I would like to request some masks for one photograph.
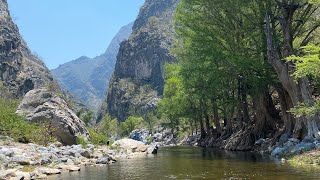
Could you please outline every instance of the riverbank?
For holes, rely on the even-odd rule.
[[[124,139],[117,141],[111,146],[96,146],[89,144],[85,146],[79,145],[63,146],[59,143],[51,144],[47,147],[40,146],[35,144],[24,144],[18,143],[7,137],[6,139],[0,141],[0,179],[44,179],[50,175],[59,174],[65,171],[80,171],[82,166],[101,166],[114,163],[119,159],[129,159],[141,157],[145,157],[147,154],[152,152],[153,147],[144,145],[143,143],[129,139]]]
[[[288,162],[293,165],[306,166],[312,165],[315,166],[319,166],[320,164],[320,149],[316,149],[318,150],[314,150],[297,155],[291,158],[289,158]]]

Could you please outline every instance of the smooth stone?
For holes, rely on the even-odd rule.
[[[288,140],[294,143],[300,143],[300,140],[295,138],[291,138]]]
[[[22,155],[15,155],[12,159],[12,161],[17,163],[21,165],[30,165],[30,159]]]
[[[296,154],[300,154],[300,153],[309,151],[315,149],[316,147],[314,143],[304,143],[302,142],[298,144],[293,148],[295,149],[291,150],[291,154],[295,155]]]
[[[59,174],[62,172],[58,169],[48,168],[40,167],[42,168],[38,168],[35,170],[42,174],[51,175],[55,174]]]

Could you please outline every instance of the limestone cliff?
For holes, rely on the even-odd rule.
[[[133,32],[128,40],[121,43],[114,72],[113,77],[110,83],[106,102],[103,104],[100,115],[100,119],[107,113],[123,121],[130,115],[139,114],[141,115],[147,112],[154,110],[163,92],[164,82],[164,64],[167,62],[173,62],[174,58],[170,55],[169,50],[172,44],[172,38],[174,35],[172,21],[175,10],[179,0],[146,0],[133,26]]]
[[[3,83],[9,90],[13,94],[18,97],[22,97],[29,91],[36,88],[42,87],[49,83],[53,82],[53,79],[49,71],[45,65],[40,59],[33,55],[23,39],[19,33],[18,27],[14,24],[11,18],[10,14],[8,10],[8,5],[6,0],[0,0],[0,79]]]
[[[19,33],[18,27],[13,23],[8,8],[7,0],[0,0],[0,85],[0,96],[10,94],[10,98],[20,98],[24,97],[22,102],[19,107],[17,113],[23,116],[26,116],[26,119],[32,122],[45,121],[49,122],[57,130],[55,135],[63,144],[74,144],[77,136],[82,136],[87,139],[90,139],[88,132],[84,124],[69,107],[70,105],[60,98],[61,93],[59,97],[54,93],[62,92],[45,65],[39,58],[33,55],[25,42]],[[69,101],[67,92],[62,96]],[[42,90],[47,87],[46,91]]]

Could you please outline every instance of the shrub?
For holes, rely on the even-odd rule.
[[[107,143],[107,137],[103,134],[96,131],[92,128],[88,128],[88,130],[90,134],[91,139],[91,143],[95,145],[102,145]]]
[[[118,129],[119,129],[118,125],[118,121],[117,119],[113,119],[108,115],[106,115],[103,119],[98,125],[97,128],[98,128],[98,132],[99,132],[105,135],[106,137],[111,138],[112,136],[116,136],[118,133]]]
[[[82,147],[86,147],[88,143],[86,139],[82,136],[77,136],[76,139],[76,143],[82,145]]]
[[[120,124],[120,131],[121,136],[127,136],[134,130],[140,126],[143,125],[144,121],[145,120],[141,117],[132,116],[128,117],[126,121],[121,123]]]
[[[3,135],[8,136],[12,138],[16,141],[24,143],[29,143],[31,142],[36,143],[40,145],[48,145],[48,143],[55,141],[55,138],[53,138],[52,133],[53,132],[49,131],[49,127],[43,127],[39,124],[34,124],[26,122],[23,118],[15,113],[16,109],[17,106],[19,102],[18,100],[10,99],[6,99],[0,98],[0,134]],[[41,136],[38,135],[41,134]]]

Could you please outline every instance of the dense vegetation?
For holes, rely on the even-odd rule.
[[[22,117],[18,116],[15,112],[19,102],[20,101],[13,98],[7,98],[11,96],[10,95],[0,83],[0,91],[2,95],[0,96],[0,135],[8,136],[12,138],[16,141],[26,143],[32,142],[41,145],[47,145],[57,140],[52,135],[53,131],[52,127],[48,124],[32,124],[25,121]],[[2,96],[6,93],[7,97]],[[40,133],[43,136],[39,136]]]
[[[178,130],[181,124],[187,125],[191,132],[201,132],[201,138],[204,145],[219,146],[224,145],[226,149],[241,150],[250,150],[258,138],[272,138],[276,140],[284,133],[300,139],[308,135],[316,138],[320,136],[318,126],[319,122],[319,104],[316,100],[317,92],[319,85],[319,29],[320,24],[319,9],[320,1],[314,0],[283,0],[279,1],[265,0],[191,0],[181,0],[175,15],[175,29],[177,34],[174,48],[171,50],[179,62],[167,65],[166,82],[164,92],[164,97],[159,106],[159,112],[162,117],[167,119],[168,124]]]

